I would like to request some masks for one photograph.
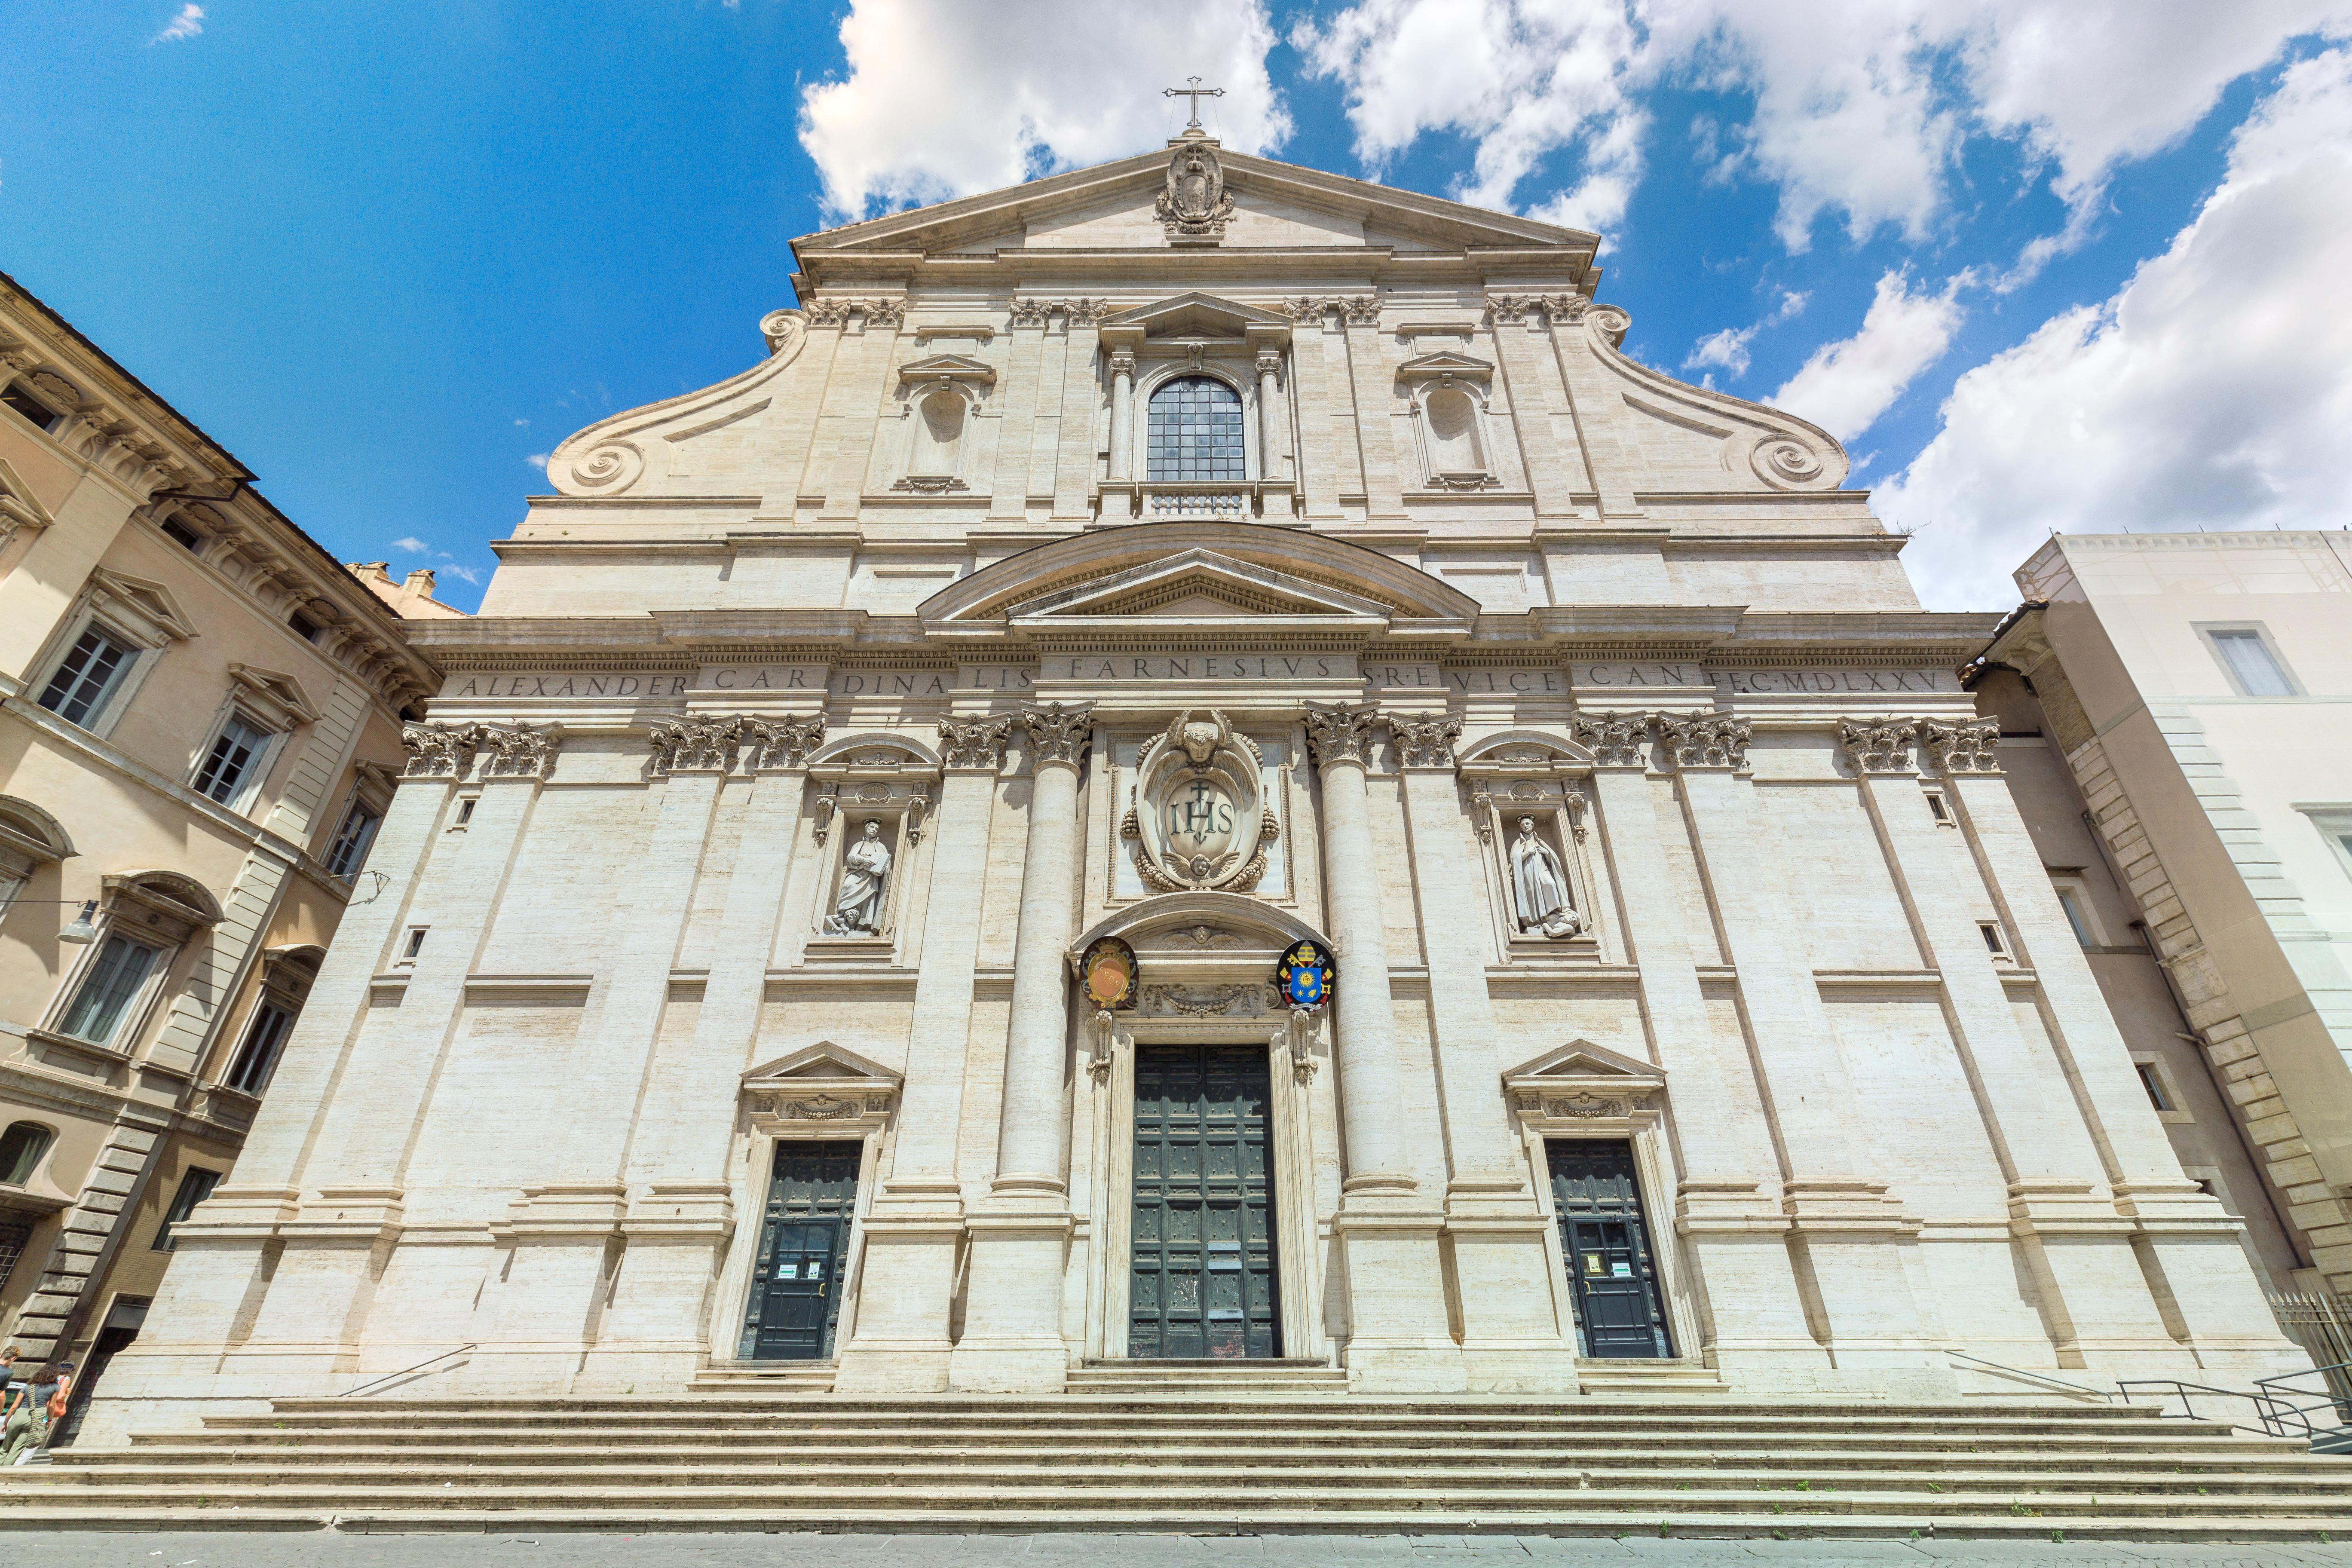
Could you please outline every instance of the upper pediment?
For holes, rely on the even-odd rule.
[[[1165,148],[1003,189],[859,222],[802,237],[792,247],[803,268],[815,275],[828,258],[879,253],[960,253],[1171,248],[1171,240],[1154,208],[1166,185],[1171,150]],[[1219,243],[1228,249],[1557,250],[1567,269],[1580,273],[1591,265],[1597,236],[1221,148],[1215,153],[1235,207]]]
[[[1146,338],[1188,337],[1239,339],[1247,336],[1252,327],[1287,335],[1293,324],[1287,316],[1198,291],[1192,291],[1110,314],[1101,322],[1107,340],[1120,329],[1139,330]]]
[[[1457,587],[1381,552],[1329,536],[1233,522],[1202,521],[1141,524],[1096,531],[1040,546],[993,563],[932,595],[917,613],[939,635],[966,636],[984,626],[1075,629],[1087,620],[1150,616],[1164,625],[1184,620],[1297,618],[1366,626],[1408,622],[1423,628],[1455,626],[1466,630],[1479,614],[1478,603]]]

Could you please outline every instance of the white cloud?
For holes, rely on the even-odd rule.
[[[189,2],[158,34],[149,40],[151,44],[186,39],[200,35],[204,30],[202,25],[205,13],[202,5]]]
[[[1784,289],[1777,309],[1762,320],[1745,328],[1723,330],[1699,339],[1683,363],[1683,369],[1714,365],[1727,369],[1735,378],[1745,374],[1750,364],[1748,344],[1764,327],[1783,321],[1801,312],[1810,298],[1808,293]],[[1705,384],[1712,386],[1711,375]]]
[[[408,553],[431,553],[431,547],[425,540],[413,536],[407,536],[392,541],[393,549]]]
[[[1183,124],[1182,100],[1164,100],[1156,89],[1196,74],[1226,95],[1202,105],[1203,121],[1226,147],[1246,152],[1271,151],[1288,136],[1291,123],[1265,67],[1275,37],[1262,0],[1202,0],[1190,5],[1106,6],[1085,0],[1025,0],[983,6],[965,0],[854,0],[840,26],[849,77],[805,90],[800,136],[822,176],[827,216],[843,222],[875,211],[1006,186],[1054,169],[1106,161],[1157,146]]]
[[[551,453],[529,454],[524,460],[530,465],[540,469],[543,472],[547,468]]]
[[[1911,381],[1943,355],[1966,313],[1955,298],[1967,275],[1953,279],[1941,292],[1911,291],[1906,273],[1891,270],[1882,275],[1861,328],[1853,337],[1822,346],[1769,401],[1822,426],[1843,442],[1864,433],[1891,405]]]
[[[2053,528],[2073,531],[2336,527],[2352,519],[2352,315],[2342,308],[2343,259],[2352,253],[2352,51],[2336,49],[2292,67],[2234,138],[2226,178],[2166,252],[2147,261],[2111,300],[2053,318],[2024,342],[1962,376],[1945,403],[1939,434],[1878,497],[1881,514],[1920,533],[1906,555],[1931,605],[1996,607],[2017,597],[2007,576]]]
[[[477,570],[459,563],[456,557],[446,552],[441,552],[438,557],[440,564],[436,571],[443,571],[471,584],[479,585],[483,580],[481,574]]]
[[[1567,150],[1580,167],[1571,188],[1534,201],[1531,215],[1592,226],[1619,219],[1642,172],[1649,89],[1681,80],[1751,98],[1750,117],[1722,131],[1709,160],[1719,174],[1754,174],[1779,187],[1778,234],[1789,250],[1804,250],[1817,218],[1836,212],[1856,239],[1887,227],[1923,239],[1946,207],[1966,138],[1984,132],[2022,143],[2072,213],[2068,226],[2023,259],[2032,268],[2084,238],[2110,171],[2174,142],[2205,115],[2228,84],[2274,58],[2288,38],[2352,26],[2352,0],[2242,0],[2224,8],[2189,0],[1833,0],[1766,5],[1747,0],[1360,0],[1320,23],[1301,23],[1291,35],[1311,71],[1342,83],[1360,154],[1376,163],[1400,153],[1425,131],[1454,131],[1476,142],[1474,174],[1456,193],[1467,201],[1505,207],[1543,159]]]

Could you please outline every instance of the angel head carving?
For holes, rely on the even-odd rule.
[[[1173,720],[1167,733],[1170,743],[1182,752],[1194,767],[1203,767],[1232,737],[1231,723],[1220,710],[1212,710],[1210,722],[1193,720],[1193,710],[1186,710]]]

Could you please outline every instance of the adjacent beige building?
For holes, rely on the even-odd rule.
[[[2055,536],[2016,574],[2027,602],[1990,645],[1972,683],[2003,726],[2041,729],[2031,766],[2061,773],[2027,817],[2062,889],[2081,897],[2084,942],[2185,1163],[2245,1217],[2257,1252],[2278,1289],[2352,1293],[2352,1236],[2343,1198],[2352,1183],[2352,542],[2340,531]]]
[[[2301,1363],[2273,1328],[2236,1220],[2182,1169],[2013,798],[1998,733],[1956,676],[1999,617],[1925,613],[1834,439],[1797,417],[1660,375],[1620,353],[1628,317],[1596,299],[1595,237],[1236,153],[1194,135],[1160,152],[801,239],[796,307],[765,318],[766,353],[730,381],[597,423],[561,445],[476,618],[406,626],[448,675],[409,750],[373,863],[390,883],[340,929],[235,1176],[191,1215],[152,1318],[100,1398],[92,1436],[393,1380],[414,1393],[670,1395],[717,1367],[849,1391],[1056,1391],[1135,1360],[1281,1360],[1377,1392],[1649,1390],[1915,1398],[2020,1386],[1984,1366],[2241,1382]]]
[[[379,889],[362,872],[403,763],[400,721],[438,680],[398,633],[399,614],[256,494],[237,461],[13,281],[0,279],[0,1339],[33,1360],[72,1352],[92,1372],[137,1332],[173,1252],[172,1227],[228,1173],[273,1079],[284,1044],[347,905]]]

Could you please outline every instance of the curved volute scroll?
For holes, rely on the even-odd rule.
[[[546,472],[552,490],[563,496],[610,496],[631,492],[646,480],[650,458],[656,469],[647,488],[658,490],[672,437],[756,413],[767,401],[759,389],[794,363],[806,341],[806,312],[788,307],[763,316],[759,325],[769,352],[762,363],[715,385],[614,416],[582,429],[562,441],[549,458]]]

